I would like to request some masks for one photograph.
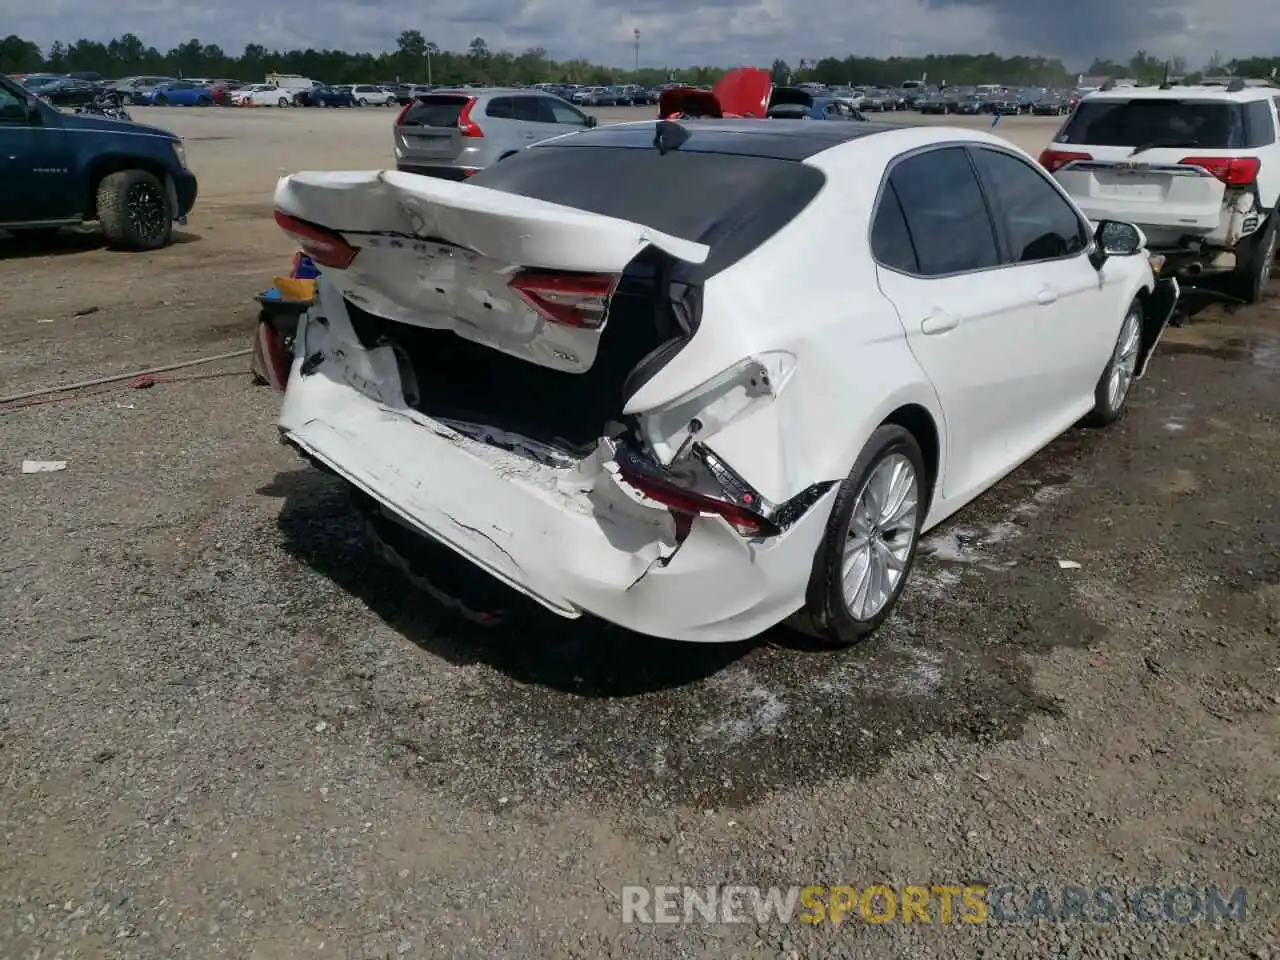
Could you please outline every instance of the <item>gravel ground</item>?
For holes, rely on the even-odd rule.
[[[1276,947],[1280,704],[1279,298],[1173,331],[1116,428],[1067,435],[932,537],[899,612],[870,642],[845,653],[816,652],[782,629],[743,645],[691,648],[531,612],[484,632],[430,605],[369,556],[340,489],[276,443],[276,395],[248,383],[241,360],[199,369],[203,379],[106,389],[0,416],[0,538],[0,957],[867,957],[1280,957]],[[0,243],[0,380],[6,393],[244,348],[252,328],[251,294],[285,269],[290,247],[267,218],[275,177],[299,166],[382,166],[390,150],[386,112],[138,110],[186,135],[204,195],[182,243],[149,257],[107,253],[83,236],[33,250]],[[1157,886],[1247,888],[1247,922],[1084,924],[621,924],[622,886],[707,883]],[[1034,150],[1054,124],[1002,121],[1000,131]],[[24,458],[68,460],[63,472],[20,475]]]

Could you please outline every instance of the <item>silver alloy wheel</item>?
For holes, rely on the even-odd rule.
[[[1108,403],[1112,412],[1118,411],[1126,398],[1135,374],[1141,340],[1140,310],[1134,306],[1126,316],[1114,352],[1108,388]]]
[[[858,495],[851,517],[842,558],[843,594],[849,614],[857,621],[868,621],[882,611],[894,594],[906,570],[917,534],[917,513],[919,506],[919,484],[915,468],[906,456],[895,452],[877,463]]]

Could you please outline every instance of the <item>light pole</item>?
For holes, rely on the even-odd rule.
[[[635,70],[638,72],[640,64],[640,48],[641,32],[637,27],[633,32],[634,42],[635,64]]]
[[[427,76],[427,85],[432,87],[432,71],[431,56],[432,52],[431,48],[431,44],[427,44],[425,49]]]

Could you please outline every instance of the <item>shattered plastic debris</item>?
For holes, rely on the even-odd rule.
[[[67,461],[56,461],[24,460],[22,463],[22,474],[29,474],[62,471],[67,468]]]
[[[1071,569],[1081,569],[1082,565],[1076,561],[1060,559],[1058,561],[1059,568],[1064,570]]]

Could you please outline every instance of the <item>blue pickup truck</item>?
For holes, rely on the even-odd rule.
[[[188,168],[181,139],[165,130],[87,114],[64,114],[9,78],[0,75],[0,229],[18,235],[52,234],[63,227],[98,221],[109,244],[125,249],[155,250],[171,243],[174,222],[184,222],[197,197],[197,179]]]

